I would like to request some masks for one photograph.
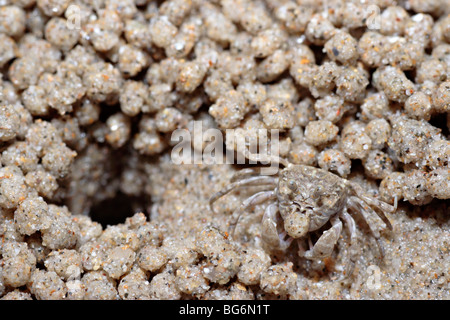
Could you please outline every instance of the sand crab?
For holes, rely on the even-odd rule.
[[[210,205],[212,211],[214,202],[226,194],[239,187],[259,186],[264,189],[247,198],[233,214],[233,220],[230,225],[233,230],[244,210],[266,201],[272,201],[265,209],[262,224],[262,236],[265,241],[282,250],[287,249],[295,239],[307,239],[309,244],[309,250],[304,249],[300,246],[299,254],[310,260],[328,258],[332,253],[335,245],[339,239],[344,223],[348,229],[350,237],[350,244],[344,270],[344,278],[352,273],[355,261],[356,225],[351,213],[360,213],[367,223],[379,246],[382,255],[384,254],[380,241],[380,232],[370,224],[365,217],[375,213],[382,219],[387,227],[392,230],[392,225],[384,213],[395,213],[396,205],[392,206],[367,194],[359,184],[343,178],[325,170],[311,166],[290,164],[286,160],[278,159],[285,167],[275,176],[261,175],[261,170],[257,168],[244,169],[236,174],[229,185],[210,198]],[[329,221],[332,226],[323,232],[313,245],[309,236],[313,232],[323,228]]]

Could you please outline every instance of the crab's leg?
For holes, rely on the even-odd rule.
[[[334,247],[337,242],[342,231],[342,223],[337,216],[333,216],[331,220],[332,227],[324,232],[317,241],[314,245],[312,249],[308,250],[305,254],[306,258],[311,260],[325,258],[330,256],[332,252]]]
[[[345,207],[341,214],[342,219],[346,225],[349,231],[350,237],[350,246],[348,250],[348,253],[347,262],[345,266],[344,273],[345,277],[346,277],[350,276],[353,272],[355,264],[356,252],[355,246],[356,244],[357,238],[356,229],[356,225],[354,220],[348,212],[346,208]]]
[[[262,168],[260,167],[257,167],[253,168],[247,168],[240,170],[233,175],[230,180],[230,182],[235,182],[241,179],[247,178],[249,177],[260,176],[262,171]]]
[[[382,201],[372,197],[368,196],[364,189],[360,185],[356,183],[350,182],[350,184],[357,196],[359,198],[368,204],[374,207],[375,212],[385,223],[390,230],[392,230],[392,226],[388,218],[386,217],[385,212],[392,213],[396,212],[396,206],[392,206]]]
[[[239,187],[250,186],[269,186],[274,187],[277,185],[278,179],[273,177],[261,176],[252,177],[232,183],[227,186],[223,189],[215,194],[211,197],[209,203],[211,211],[214,212],[213,207],[214,202],[234,189]]]
[[[275,202],[267,206],[262,220],[262,237],[265,242],[270,244],[284,251],[289,247],[293,240],[293,238],[289,237],[285,231],[278,233],[277,227],[278,225],[277,220],[278,206]]]
[[[230,233],[234,233],[234,231],[243,212],[247,209],[251,207],[264,202],[268,200],[271,200],[276,199],[276,191],[272,190],[273,191],[262,191],[255,194],[245,200],[233,213],[230,225]]]
[[[362,217],[369,227],[376,241],[380,251],[381,256],[384,256],[384,249],[381,243],[380,238],[380,232],[372,227],[371,223],[367,220],[366,216],[362,213],[364,212],[370,214],[374,212],[375,211],[362,200],[355,196],[353,196],[349,198],[348,202],[348,206],[351,208],[355,209],[355,211],[359,212]]]

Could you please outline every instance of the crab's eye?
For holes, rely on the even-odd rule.
[[[292,191],[296,191],[298,187],[296,181],[294,180],[289,180],[287,185],[290,190]]]

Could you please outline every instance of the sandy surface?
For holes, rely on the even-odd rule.
[[[342,269],[341,260],[345,250],[346,239],[342,239],[338,248],[344,252],[337,252],[322,263],[311,263],[296,254],[295,245],[285,253],[272,252],[272,263],[280,263],[291,262],[295,271],[298,275],[296,290],[289,295],[289,299],[450,299],[450,260],[449,249],[450,239],[449,202],[437,201],[422,207],[415,207],[401,202],[396,213],[388,216],[393,226],[393,231],[383,235],[382,241],[385,252],[384,258],[380,258],[377,246],[369,235],[367,227],[362,223],[358,223],[359,230],[359,255],[354,274],[344,284],[335,280]],[[170,177],[161,177],[167,183],[163,189],[160,203],[155,220],[166,221],[174,233],[183,238],[195,238],[198,231],[211,224],[225,230],[233,209],[243,201],[251,190],[244,190],[231,193],[223,198],[218,206],[223,208],[213,215],[208,208],[209,197],[227,183],[227,179],[237,169],[233,166],[223,165],[213,167],[190,165],[177,166],[164,164],[164,172],[171,172]],[[264,247],[264,243],[261,239],[261,220],[264,204],[242,216],[233,240],[246,247]]]

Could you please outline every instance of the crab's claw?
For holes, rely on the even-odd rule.
[[[302,209],[297,206],[293,205],[284,219],[284,227],[287,234],[293,238],[299,238],[304,237],[308,233],[310,225],[312,210],[308,209]]]

